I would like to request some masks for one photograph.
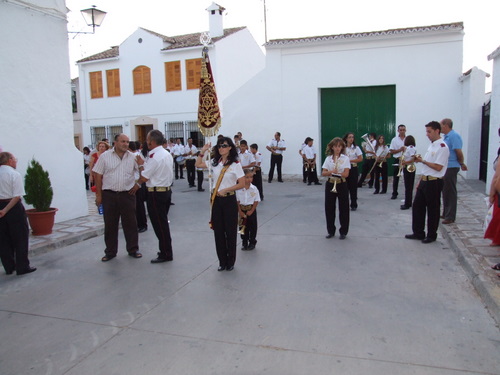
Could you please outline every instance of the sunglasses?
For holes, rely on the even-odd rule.
[[[217,148],[225,148],[232,147],[230,145],[226,144],[221,144],[217,146],[219,147]]]

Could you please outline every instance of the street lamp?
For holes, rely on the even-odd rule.
[[[79,32],[72,31],[68,31],[68,33],[85,34],[95,34],[95,26],[99,27],[102,23],[107,13],[98,9],[93,5],[92,7],[87,9],[81,10],[81,13],[84,19],[88,26],[92,26],[93,30],[92,32],[85,32],[77,31]]]

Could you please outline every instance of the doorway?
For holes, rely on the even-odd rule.
[[[136,125],[135,128],[137,139],[135,139],[141,143],[146,142],[147,133],[148,135],[149,131],[153,130],[153,124],[145,124],[143,125]]]

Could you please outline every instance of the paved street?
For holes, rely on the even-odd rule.
[[[463,198],[457,223],[434,243],[428,245],[404,239],[404,234],[411,232],[411,211],[400,211],[400,200],[390,200],[390,195],[373,195],[373,189],[361,188],[358,211],[351,213],[351,225],[347,240],[327,239],[323,213],[324,186],[309,186],[297,181],[264,185],[265,200],[258,208],[259,231],[256,251],[238,251],[235,271],[218,273],[213,235],[208,226],[208,194],[189,189],[185,180],[175,184],[170,215],[174,249],[174,262],[150,265],[150,259],[156,257],[157,241],[152,228],[140,235],[142,260],[126,256],[122,235],[118,257],[102,264],[103,238],[84,234],[101,228],[97,214],[81,220],[89,228],[80,231],[77,223],[59,225],[51,245],[42,247],[43,239],[35,240],[39,247],[30,260],[39,271],[23,277],[0,275],[0,375],[38,374],[48,375],[173,374],[372,374],[500,374],[500,331],[485,306],[485,298],[478,290],[478,283],[498,292],[495,273],[485,270],[499,255],[500,249],[490,248],[479,242],[481,225],[474,209],[483,198],[471,186],[459,187]],[[88,240],[74,243],[61,241],[64,225]],[[459,252],[465,249],[480,266],[464,267]]]

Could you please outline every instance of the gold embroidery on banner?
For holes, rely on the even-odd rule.
[[[198,126],[203,135],[207,137],[215,136],[221,124],[221,119],[217,96],[208,55],[204,48],[202,60],[199,97],[198,120]]]

